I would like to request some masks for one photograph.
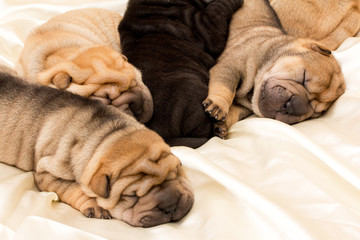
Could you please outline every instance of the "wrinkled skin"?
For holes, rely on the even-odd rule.
[[[128,223],[133,226],[144,227],[151,227],[161,224],[180,220],[188,213],[192,206],[194,199],[193,193],[180,162],[179,159],[172,154],[168,145],[154,132],[148,130],[144,131],[139,131],[127,136],[112,147],[103,155],[99,159],[89,163],[88,167],[93,166],[92,164],[100,166],[99,168],[85,173],[82,177],[83,189],[85,193],[90,196],[94,196],[98,205],[103,209],[107,210],[113,218],[120,219]]]
[[[260,116],[276,119],[289,124],[297,123],[306,119],[320,116],[323,112],[327,110],[335,100],[345,92],[345,85],[344,78],[339,65],[329,51],[322,49],[309,49],[304,51],[299,50],[302,57],[290,53],[288,56],[282,56],[269,68],[265,74],[259,76],[259,81],[254,85],[253,110]],[[326,60],[327,64],[323,64]]]
[[[228,25],[231,19],[233,12],[243,4],[243,0],[171,0],[167,1],[151,0],[130,0],[123,18],[119,26],[122,53],[128,57],[129,62],[142,72],[143,82],[149,89],[153,98],[154,106],[154,113],[151,119],[145,125],[155,131],[170,145],[183,145],[195,148],[200,146],[213,136],[213,120],[203,111],[202,102],[208,93],[208,71],[216,62],[217,58],[224,48],[228,34]]]

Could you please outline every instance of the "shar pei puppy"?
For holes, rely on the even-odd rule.
[[[304,37],[313,39],[319,41],[324,46],[331,50],[335,50],[346,38],[356,35],[360,29],[360,4],[359,0],[314,0],[310,1],[298,0],[270,0],[271,5],[277,14],[283,27],[287,33],[296,37]]]
[[[296,38],[285,33],[275,13],[267,0],[253,0],[244,2],[244,6],[235,13],[230,24],[229,36],[226,48],[220,57],[217,63],[210,71],[209,94],[203,103],[206,111],[218,121],[215,132],[221,137],[225,136],[229,127],[237,121],[247,116],[252,112],[261,117],[276,119],[289,124],[297,123],[306,119],[319,116],[330,107],[332,103],[344,93],[345,89],[344,78],[340,67],[330,50],[314,40],[303,38]]]
[[[121,54],[119,35],[117,29],[122,17],[116,13],[107,10],[90,8],[70,11],[54,17],[31,31],[25,42],[16,67],[19,76],[30,82],[38,83],[74,93],[82,96],[100,100],[104,103],[121,109],[134,116],[143,123],[149,120],[153,111],[153,104],[151,95],[148,88],[143,84],[140,71],[129,63],[125,56]]]
[[[119,26],[119,30],[123,54],[127,56],[130,62],[142,72],[143,81],[150,91],[154,102],[154,112],[152,118],[145,125],[159,133],[170,145],[184,145],[197,148],[213,136],[213,120],[203,111],[202,102],[207,97],[209,76],[208,71],[216,62],[217,58],[225,47],[228,31],[228,25],[232,15],[242,4],[244,0],[170,0],[166,1],[152,0],[129,0],[124,16]]]
[[[33,171],[37,188],[42,191],[53,191],[58,195],[61,201],[70,205],[87,217],[120,219],[133,226],[148,227],[179,220],[185,216],[192,206],[194,196],[179,159],[172,154],[169,147],[160,136],[140,123],[134,118],[120,110],[81,96],[38,84],[32,84],[4,72],[0,72],[0,124],[1,128],[0,161],[26,171]]]

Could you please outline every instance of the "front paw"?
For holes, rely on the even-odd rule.
[[[228,132],[228,129],[226,124],[224,123],[215,123],[214,128],[214,134],[219,137],[223,139],[227,136]]]
[[[203,102],[202,104],[204,108],[205,112],[209,113],[208,114],[219,122],[221,123],[225,121],[228,111],[226,107],[222,106],[224,104],[219,104],[219,103],[209,98],[206,98]]]
[[[89,218],[107,219],[111,219],[111,216],[108,210],[103,209],[102,207],[96,206],[94,207],[90,207],[85,209],[82,213],[85,216]]]

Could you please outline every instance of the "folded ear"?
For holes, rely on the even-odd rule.
[[[319,44],[311,44],[311,49],[321,54],[326,56],[330,56],[332,54],[331,51],[326,48],[326,47],[318,45]]]
[[[89,187],[94,193],[103,198],[108,198],[110,195],[110,178],[108,175],[104,174],[100,171],[98,171],[93,177],[90,182],[89,185]]]
[[[79,70],[76,65],[71,62],[62,62],[60,63],[55,65],[51,67],[50,68],[38,73],[37,80],[40,84],[47,85],[51,84],[52,83],[57,87],[61,89],[67,88],[69,84],[72,79],[70,74],[75,70],[79,71]]]
[[[51,80],[54,85],[59,89],[63,90],[67,88],[71,82],[72,80],[72,78],[68,73],[64,72],[59,72],[55,74],[55,75]]]

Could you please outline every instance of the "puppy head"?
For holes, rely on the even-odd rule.
[[[302,39],[298,39],[274,61],[266,67],[258,74],[254,89],[254,93],[252,101],[254,113],[260,116],[279,120],[289,124],[297,123],[306,119],[319,116],[330,107],[332,103],[344,93],[345,89],[345,85],[344,78],[338,63],[332,55],[330,51],[311,40]]]
[[[172,154],[169,147],[162,139],[159,135],[152,131],[146,129],[136,131],[123,136],[120,140],[113,144],[107,145],[106,149],[99,152],[97,157],[93,158],[88,164],[81,178],[81,183],[83,191],[90,197],[95,197],[99,205],[110,212],[113,218],[117,218],[126,222],[133,226],[148,227],[179,220],[186,215],[192,206],[194,199],[193,193],[181,165],[179,159]]]
[[[52,86],[62,90],[66,90],[82,96],[92,98],[121,109],[134,116],[141,122],[146,122],[151,118],[153,111],[153,106],[152,97],[148,88],[143,84],[140,71],[128,62],[125,56],[108,47],[85,47],[69,51],[60,51],[53,53],[47,63],[46,69],[38,74],[38,82],[42,84]]]

